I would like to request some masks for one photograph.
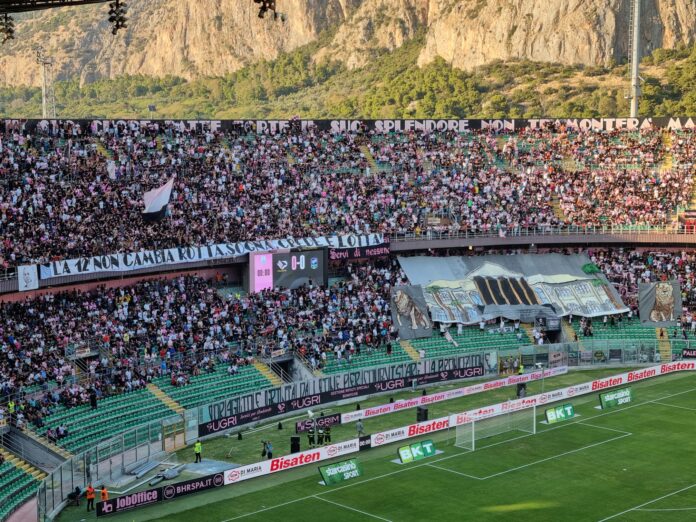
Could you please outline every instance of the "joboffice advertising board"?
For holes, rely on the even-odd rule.
[[[222,472],[172,484],[163,487],[159,487],[148,490],[125,495],[97,503],[96,510],[97,517],[113,514],[161,502],[165,500],[170,500],[202,491],[224,486],[224,476]]]

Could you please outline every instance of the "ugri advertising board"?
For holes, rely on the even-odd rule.
[[[202,437],[279,415],[338,401],[384,392],[404,390],[412,386],[414,381],[419,385],[485,376],[485,354],[471,354],[469,355],[399,364],[381,368],[360,370],[303,382],[287,384],[281,387],[261,391],[213,403],[206,407],[199,408],[199,421],[198,434]]]

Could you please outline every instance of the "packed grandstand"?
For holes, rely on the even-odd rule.
[[[9,291],[0,297],[0,420],[67,459],[88,454],[95,446],[132,429],[193,409],[292,381],[416,361],[498,351],[501,372],[511,371],[524,347],[568,342],[578,354],[585,344],[596,359],[599,341],[627,343],[642,350],[638,363],[680,358],[696,335],[696,252],[677,241],[661,247],[627,241],[616,245],[506,245],[506,238],[524,233],[556,234],[591,229],[601,236],[617,228],[688,234],[688,213],[694,194],[696,135],[693,130],[644,129],[583,132],[560,124],[516,131],[414,132],[403,133],[304,131],[263,133],[181,128],[175,125],[118,125],[99,132],[66,123],[52,133],[6,121],[0,143],[0,260],[6,281],[17,280],[18,267],[125,252],[294,237],[376,234],[423,241],[409,251],[389,252],[389,248],[327,259],[327,275],[287,286],[270,284],[254,292],[248,276],[252,254],[204,267],[163,267],[123,278],[116,273],[37,286],[26,292]],[[560,284],[584,277],[559,270],[552,276],[540,268],[505,281],[488,265],[469,283],[480,290],[471,305],[433,303],[442,297],[435,288],[406,313],[394,299],[398,288],[417,288],[402,265],[405,257],[478,259],[529,254],[579,259],[594,287],[608,286],[599,307],[576,295],[578,308],[561,298],[543,301],[539,284]],[[0,469],[0,484],[14,500],[0,519],[35,492],[45,474],[9,456]],[[680,305],[667,317],[642,317],[642,291],[659,283],[676,284]],[[143,222],[143,193],[173,180],[173,187],[164,217]],[[563,323],[558,331],[524,313],[544,309]],[[444,237],[462,238],[459,244],[441,249],[427,240]],[[468,237],[494,237],[488,247],[471,248]],[[12,495],[14,481],[21,470],[23,495]],[[460,308],[448,321],[432,310]],[[420,274],[436,287],[442,274]],[[104,408],[109,410],[109,423],[100,420]]]

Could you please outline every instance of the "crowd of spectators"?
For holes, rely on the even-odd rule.
[[[244,135],[216,132],[195,132],[127,126],[94,135],[76,127],[51,136],[6,129],[0,139],[0,266],[13,267],[24,263],[146,249],[292,236],[299,237],[323,234],[381,232],[391,234],[437,231],[511,232],[521,228],[612,223],[625,224],[664,224],[678,205],[686,205],[692,192],[694,132],[626,131],[575,133],[559,130],[521,131],[512,135],[439,133],[390,135],[338,134],[311,130],[298,134]],[[165,182],[176,176],[167,218],[156,222],[142,222],[142,193]],[[563,214],[559,215],[554,206],[557,197]],[[378,168],[371,167],[370,155],[377,161]]]
[[[192,377],[215,370],[221,364],[229,375],[236,373],[239,367],[251,363],[255,355],[276,350],[292,350],[306,357],[315,368],[324,365],[327,355],[344,361],[362,350],[390,349],[390,342],[397,338],[389,308],[390,287],[406,281],[395,260],[384,264],[348,265],[348,279],[327,288],[311,284],[295,289],[274,289],[248,295],[231,294],[224,298],[210,282],[194,276],[149,280],[121,288],[100,288],[92,292],[68,292],[42,295],[33,299],[0,304],[0,313],[4,320],[0,328],[0,392],[7,398],[29,390],[49,390],[17,406],[17,412],[39,426],[53,404],[69,407],[92,403],[104,396],[143,388],[155,378],[168,375],[173,385],[187,385]],[[76,352],[88,354],[83,375],[76,375],[76,366],[65,354]]]

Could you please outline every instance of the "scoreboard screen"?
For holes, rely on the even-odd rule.
[[[326,283],[326,250],[313,250],[311,251],[305,251],[282,253],[277,253],[273,255],[273,284],[278,287],[294,289],[311,282],[314,284],[323,285]]]

